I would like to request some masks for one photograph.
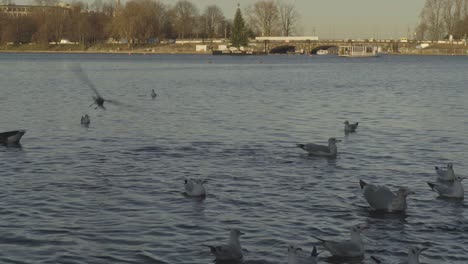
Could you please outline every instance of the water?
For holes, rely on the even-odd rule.
[[[416,245],[430,247],[420,258],[424,263],[468,263],[468,202],[438,199],[425,182],[435,178],[434,166],[453,162],[456,173],[467,176],[468,98],[466,80],[468,65],[467,57],[385,56],[377,58],[349,59],[327,56],[218,57],[190,55],[0,54],[0,95],[1,131],[27,129],[20,148],[0,147],[0,263],[211,263],[213,258],[203,244],[220,244],[225,242],[230,228],[238,228],[247,234],[241,237],[245,263],[287,263],[287,244],[294,243],[309,251],[318,243],[311,235],[334,240],[348,238],[351,225],[364,222],[371,228],[363,234],[366,245],[366,256],[361,263],[373,263],[369,256],[375,256],[389,263],[403,263],[409,246]],[[408,186],[417,193],[409,198],[407,215],[383,216],[369,213],[359,188],[359,179],[391,187]],[[300,149],[294,147],[296,143],[325,143],[330,136],[341,139],[336,160],[309,157]],[[70,68],[79,63],[105,99],[119,100],[125,107],[106,103],[107,111],[90,109],[92,92]],[[205,178],[208,195],[205,201],[182,196],[184,178]],[[345,136],[342,129],[344,120],[360,122],[357,133]],[[81,127],[79,121],[86,112],[91,118],[90,128]],[[331,262],[329,253],[321,252],[321,263]],[[149,95],[154,88],[159,96],[153,101]]]

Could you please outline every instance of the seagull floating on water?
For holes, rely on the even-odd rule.
[[[337,153],[337,148],[336,143],[341,141],[334,138],[329,138],[328,141],[328,146],[315,144],[313,143],[301,144],[297,144],[297,148],[298,147],[306,151],[311,155],[321,156],[332,157],[336,157]]]
[[[85,126],[89,126],[90,122],[90,119],[88,114],[85,114],[85,115],[81,117],[81,119],[80,123]]]
[[[455,176],[455,178],[453,182],[446,182],[434,183],[428,182],[428,184],[431,188],[432,190],[437,192],[441,198],[442,197],[451,198],[464,199],[464,190],[463,186],[461,182],[464,178],[465,177]]]
[[[427,250],[427,248],[422,248],[415,246],[413,246],[409,248],[408,253],[408,264],[420,264],[419,260],[419,256],[422,251]]]
[[[344,125],[344,130],[346,133],[350,133],[355,132],[358,126],[359,122],[353,123],[355,124],[350,124],[348,120],[347,119],[344,123],[345,127]]]
[[[406,187],[400,187],[396,193],[392,192],[391,190],[384,186],[375,185],[367,183],[360,179],[360,185],[366,200],[373,209],[377,210],[381,210],[389,212],[402,211],[406,210],[407,205],[406,201],[406,197],[410,194],[414,194],[415,193]]]
[[[314,245],[311,255],[303,255],[299,253],[302,252],[302,249],[293,245],[288,246],[288,264],[316,264],[318,261],[318,256],[317,249]]]
[[[20,140],[22,137],[26,132],[25,130],[17,130],[15,131],[1,132],[0,135],[0,144],[8,145],[11,144],[19,144]]]
[[[243,258],[242,251],[239,239],[240,237],[243,233],[237,229],[231,229],[228,243],[227,245],[217,246],[203,245],[209,247],[211,252],[215,257],[217,261],[222,260],[240,260]]]
[[[152,89],[151,94],[152,99],[154,99],[158,96],[157,95],[154,90],[155,89]]]
[[[453,168],[453,164],[451,163],[447,163],[447,167],[446,169],[440,168],[437,166],[435,166],[435,170],[438,177],[437,179],[441,181],[453,181],[455,178],[455,174]]]
[[[186,194],[189,196],[206,196],[206,192],[204,187],[203,184],[207,182],[206,180],[196,179],[185,179],[184,183]]]
[[[364,245],[361,237],[361,233],[363,230],[368,228],[367,225],[359,224],[352,227],[351,232],[351,239],[337,242],[325,240],[314,236],[313,237],[321,241],[326,250],[330,252],[333,256],[338,257],[362,257],[364,254]]]

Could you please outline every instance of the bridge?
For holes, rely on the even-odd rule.
[[[256,51],[265,52],[272,54],[299,53],[316,54],[318,50],[331,50],[333,54],[339,46],[352,45],[369,45],[381,47],[384,50],[398,50],[399,47],[406,47],[411,43],[405,42],[407,43],[391,40],[376,40],[372,39],[362,40],[319,40],[319,38],[315,36],[306,36],[302,37],[256,37],[255,41]]]

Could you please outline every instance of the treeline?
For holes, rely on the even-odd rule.
[[[165,39],[188,38],[231,38],[233,24],[232,20],[226,18],[222,10],[216,5],[210,5],[200,11],[195,4],[187,0],[180,0],[171,5],[167,5],[158,0],[130,0],[121,6],[116,6],[115,1],[104,2],[97,0],[89,7],[83,2],[73,2],[66,8],[57,7],[57,0],[35,0],[34,4],[45,8],[36,8],[27,15],[13,16],[7,12],[0,12],[0,43],[41,43],[58,42],[62,39],[67,39],[73,42],[78,42],[86,46],[103,42],[111,38],[116,40],[126,39],[129,44],[152,43]],[[259,0],[244,9],[246,20],[245,31],[250,37],[259,36],[283,35],[287,36],[298,32],[299,26],[299,17],[293,5],[279,1],[269,0]]]
[[[425,6],[421,12],[420,18],[420,22],[416,30],[416,39],[421,40],[430,40],[435,41],[445,39],[452,35],[454,39],[466,39],[468,36],[468,0],[426,0]]]

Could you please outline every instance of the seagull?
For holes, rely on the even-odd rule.
[[[302,249],[291,244],[288,248],[288,264],[316,264],[318,261],[318,257],[317,248],[314,246],[311,254],[306,256],[299,253],[303,250]]]
[[[408,264],[419,264],[419,256],[422,251],[427,250],[427,248],[420,248],[416,246],[413,246],[409,248],[408,253]]]
[[[87,127],[87,125],[88,127],[90,123],[90,119],[88,115],[89,114],[85,114],[85,115],[81,117],[81,122],[80,122],[82,125]]]
[[[344,130],[346,133],[350,133],[355,132],[357,127],[358,127],[359,122],[353,123],[355,124],[350,124],[348,120],[347,119],[344,123],[345,127],[344,125]]]
[[[230,233],[229,241],[227,245],[218,246],[202,245],[208,247],[209,247],[211,252],[215,257],[217,261],[222,260],[240,260],[243,258],[242,251],[240,243],[239,238],[243,233],[237,229],[232,229],[231,228]]]
[[[453,164],[451,163],[447,163],[447,169],[440,168],[437,166],[435,166],[435,170],[438,177],[437,179],[440,181],[453,181],[455,177],[455,174],[453,168]]]
[[[0,132],[0,144],[8,145],[11,144],[19,144],[19,142],[22,137],[26,132],[25,130],[18,130],[14,131]]]
[[[184,183],[185,187],[186,194],[189,196],[206,196],[206,192],[204,187],[203,184],[207,182],[206,180],[194,179],[185,179]]]
[[[328,146],[320,145],[312,143],[302,144],[297,144],[297,147],[301,148],[309,153],[309,155],[323,156],[330,157],[336,157],[337,153],[337,148],[336,143],[341,141],[334,138],[329,138],[328,141]]]
[[[381,210],[389,212],[402,211],[406,210],[407,205],[406,202],[406,198],[409,194],[413,194],[415,193],[406,187],[400,187],[396,193],[392,192],[391,190],[384,186],[375,185],[367,183],[360,179],[360,185],[366,200],[369,204],[374,210]]]
[[[95,94],[96,95],[91,98],[93,98],[93,102],[89,107],[96,105],[95,109],[100,108],[104,110],[105,110],[104,103],[107,102],[117,105],[125,105],[115,100],[112,100],[104,99],[100,94],[95,86],[90,80],[79,64],[75,65],[73,65],[72,69],[73,71],[82,82],[86,84]]]
[[[154,90],[155,89],[152,89],[151,94],[152,99],[154,99],[158,96],[157,95]]]
[[[464,189],[461,181],[466,178],[458,176],[455,176],[455,178],[453,182],[448,182],[434,183],[428,182],[428,184],[431,188],[432,190],[437,192],[438,193],[440,197],[453,198],[464,199]]]
[[[325,240],[317,237],[313,237],[322,242],[322,243],[326,250],[328,250],[333,256],[338,257],[362,257],[364,254],[364,247],[363,242],[361,237],[361,233],[363,230],[369,228],[365,225],[359,224],[352,227],[351,232],[351,239],[337,242]]]

